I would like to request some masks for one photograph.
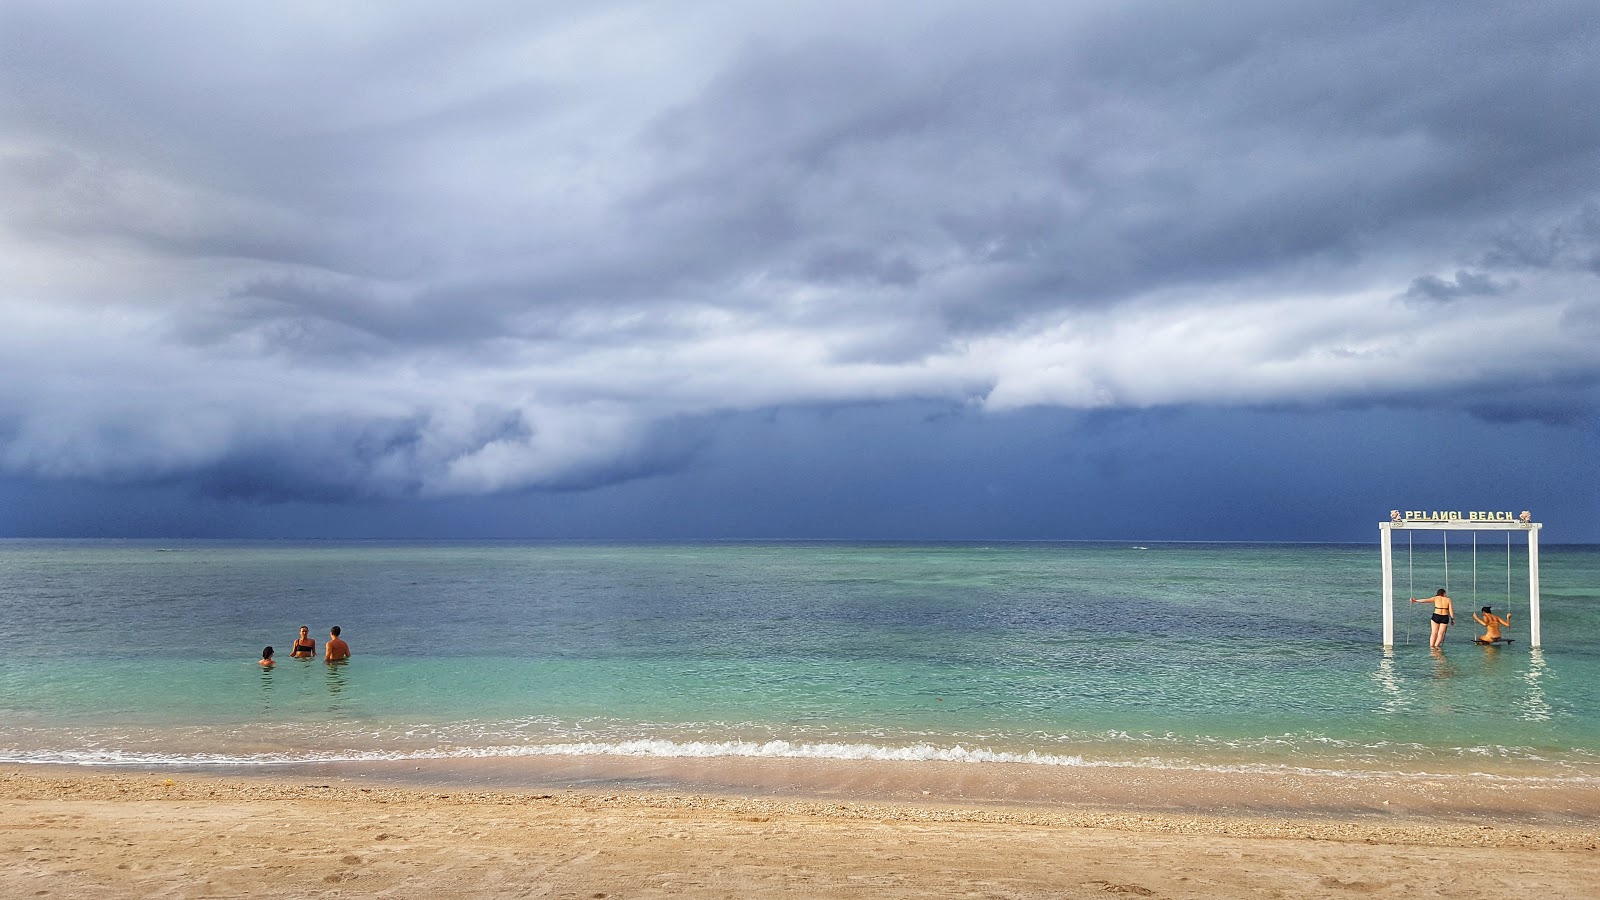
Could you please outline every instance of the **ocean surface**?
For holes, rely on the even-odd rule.
[[[1463,614],[1441,654],[1427,649],[1429,606],[1403,602],[1445,584],[1439,544],[1396,549],[1396,648],[1382,649],[1379,548],[1372,545],[1109,543],[879,544],[851,543],[501,543],[0,541],[0,603],[8,635],[0,655],[0,761],[168,767],[407,759],[425,760],[555,756],[808,757],[1105,766],[1442,773],[1483,771],[1524,778],[1600,778],[1600,547],[1547,545],[1540,550],[1544,648],[1527,647],[1527,564],[1520,534],[1508,557],[1502,536],[1484,534],[1475,570],[1463,535],[1451,539],[1450,590]],[[319,646],[337,623],[355,652],[345,665],[286,658],[298,625],[308,625]],[[1509,648],[1476,647],[1467,613],[1487,603],[1514,616]],[[276,646],[279,664],[265,670],[256,663],[263,644]]]

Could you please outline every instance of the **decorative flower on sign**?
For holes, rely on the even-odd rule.
[[[1391,510],[1391,523],[1401,523],[1402,518],[1399,510]]]
[[[1525,510],[1520,513],[1519,519],[1522,523],[1526,524],[1531,522],[1531,515],[1530,511]]]

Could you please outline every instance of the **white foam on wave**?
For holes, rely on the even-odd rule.
[[[814,743],[774,740],[762,742],[744,741],[674,741],[662,739],[636,739],[616,742],[581,742],[486,749],[481,756],[613,756],[675,758],[712,758],[727,757],[905,761],[939,761],[977,763],[1016,763],[1059,766],[1080,766],[1089,765],[1081,756],[1031,752],[1019,753],[966,747],[959,745],[944,747],[928,744],[921,744],[899,747],[860,743]]]
[[[784,741],[676,741],[661,739],[633,739],[612,742],[592,741],[483,747],[443,747],[424,750],[266,753],[236,755],[213,753],[176,754],[116,749],[92,749],[24,751],[0,749],[0,763],[54,763],[113,766],[146,765],[254,766],[313,763],[570,756],[612,756],[642,758],[771,758],[903,761],[940,761],[978,763],[1014,763],[1061,766],[1091,765],[1078,756],[1034,752],[1019,753],[958,746],[943,747],[927,744],[898,747],[859,743],[813,743]]]
[[[447,746],[421,750],[304,752],[247,754],[198,753],[178,754],[111,749],[25,751],[0,747],[0,764],[57,764],[116,767],[258,767],[315,764],[546,757],[721,758],[805,759],[850,761],[941,762],[980,764],[1016,764],[1055,767],[1133,768],[1248,774],[1292,774],[1352,777],[1478,777],[1478,773],[1446,773],[1356,769],[1351,771],[1268,763],[1246,764],[1208,764],[1157,758],[1089,760],[1077,755],[1008,751],[928,744],[889,746],[866,743],[794,742],[783,740],[674,741],[655,737],[614,741],[591,741],[482,747]],[[1600,778],[1577,774],[1498,776],[1500,783],[1595,783]]]

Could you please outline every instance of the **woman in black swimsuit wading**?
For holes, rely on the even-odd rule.
[[[1431,617],[1431,629],[1430,648],[1436,649],[1441,646],[1447,629],[1453,621],[1453,602],[1446,594],[1445,590],[1441,588],[1434,597],[1421,599],[1415,598],[1410,598],[1410,603],[1429,602],[1434,603],[1434,611]]]
[[[314,658],[316,646],[314,640],[309,638],[309,630],[307,626],[300,626],[299,634],[293,643],[290,654],[291,658]]]

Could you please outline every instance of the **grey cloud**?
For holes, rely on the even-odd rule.
[[[1526,392],[1503,392],[1502,396],[1474,400],[1465,407],[1474,417],[1492,424],[1512,424],[1530,422],[1554,427],[1583,429],[1592,432],[1600,428],[1600,405],[1595,402],[1600,389],[1600,377],[1573,378],[1564,384],[1540,385],[1541,390],[1531,396]]]
[[[421,442],[425,421],[407,420],[352,422],[307,422],[290,433],[269,435],[242,445],[189,476],[204,495],[264,502],[299,500],[333,502],[414,496],[421,490],[420,479],[410,464],[402,466],[397,473],[381,479],[374,474],[395,459],[410,461]]]
[[[792,266],[805,273],[810,242],[890,250],[920,273],[931,257],[974,274],[963,293],[938,301],[954,324],[984,328],[1004,325],[1030,310],[1111,301],[1160,285],[1215,282],[1318,260],[1360,262],[1394,240],[1439,249],[1481,232],[1478,217],[1498,214],[1507,198],[1585,189],[1597,145],[1582,128],[1555,133],[1526,127],[1528,120],[1573,118],[1562,110],[1592,108],[1595,63],[1578,54],[1588,42],[1542,22],[1514,23],[1371,5],[1325,14],[1267,4],[1234,11],[1226,19],[1190,11],[1152,30],[1138,7],[1095,30],[1005,36],[988,56],[933,51],[934,62],[905,60],[877,48],[837,42],[745,55],[692,106],[671,115],[658,129],[692,168],[656,189],[651,210],[730,250],[728,265]],[[1551,77],[1526,76],[1552,51],[1576,70]],[[1510,44],[1496,58],[1487,29]],[[716,197],[718,206],[696,206],[685,198]],[[1402,36],[1428,36],[1399,52]],[[1504,108],[1537,110],[1507,117]],[[1485,79],[1484,66],[1506,79]]]
[[[1575,210],[1557,217],[1555,221],[1530,224],[1520,220],[1503,224],[1483,258],[1484,264],[1492,267],[1570,270],[1575,269],[1600,274],[1600,203],[1591,197]]]
[[[0,179],[11,201],[4,216],[13,229],[37,239],[66,238],[72,240],[110,238],[141,246],[153,252],[182,258],[227,257],[264,262],[333,266],[343,257],[331,234],[307,234],[294,212],[209,192],[195,185],[167,181],[65,148],[53,147],[0,156]]]
[[[1464,297],[1498,296],[1515,285],[1501,285],[1485,274],[1463,271],[1457,272],[1452,280],[1447,280],[1431,275],[1422,276],[1414,279],[1405,296],[1413,300],[1448,302]]]
[[[441,301],[437,294],[417,294],[406,290],[387,297],[358,279],[317,283],[304,278],[262,278],[245,286],[214,306],[211,328],[191,331],[193,336],[216,340],[226,335],[263,327],[275,334],[306,339],[298,349],[314,351],[319,344],[329,351],[372,351],[470,343],[505,333],[500,320],[505,304],[482,292],[455,302]],[[296,350],[293,343],[269,342],[286,350]]]
[[[211,381],[256,386],[206,454],[174,464],[225,496],[338,498],[589,486],[687,465],[705,439],[701,424],[729,411],[894,398],[1084,405],[1420,403],[1569,422],[1593,407],[1595,362],[1530,320],[1505,339],[1549,371],[1489,400],[1508,363],[1407,371],[1418,392],[1390,389],[1360,366],[1399,366],[1410,345],[1493,347],[1505,303],[1564,310],[1578,326],[1592,319],[1592,276],[1600,273],[1600,58],[1586,4],[1237,3],[1228,8],[1111,2],[1067,5],[713,8],[687,22],[645,5],[479,3],[369,7],[334,23],[294,4],[229,11],[225,7],[10,4],[0,14],[0,239],[31,287],[0,301],[54,308],[67,282],[81,318],[41,327],[44,341],[103,327],[102,310],[156,310],[121,379],[90,386],[110,397],[173,359],[194,360],[193,387],[146,411],[152,446],[180,443],[193,397],[232,409]],[[0,411],[13,446],[42,433],[97,460],[116,450],[90,415],[75,435],[27,426],[49,417],[22,398]],[[295,395],[315,375],[325,407],[297,416]],[[50,375],[45,355],[13,369],[13,381]],[[1162,327],[1159,372],[1135,366]],[[124,255],[91,280],[73,262]],[[1333,314],[1372,295],[1359,318]]]
[[[551,492],[578,491],[672,473],[689,466],[708,438],[712,422],[669,420],[654,424],[647,435],[623,448],[602,452],[541,477],[492,486],[494,490],[437,487],[449,462],[498,443],[525,444],[534,437],[537,426],[515,410],[482,409],[474,429],[450,448],[449,456],[441,457],[431,447],[437,425],[421,415],[406,419],[316,423],[309,421],[287,432],[244,443],[226,455],[182,477],[206,497],[257,502],[309,501],[339,503],[495,492],[508,488]]]
[[[1586,338],[1600,340],[1600,304],[1591,303],[1586,305],[1574,305],[1564,310],[1561,316],[1561,328],[1579,332]]]

